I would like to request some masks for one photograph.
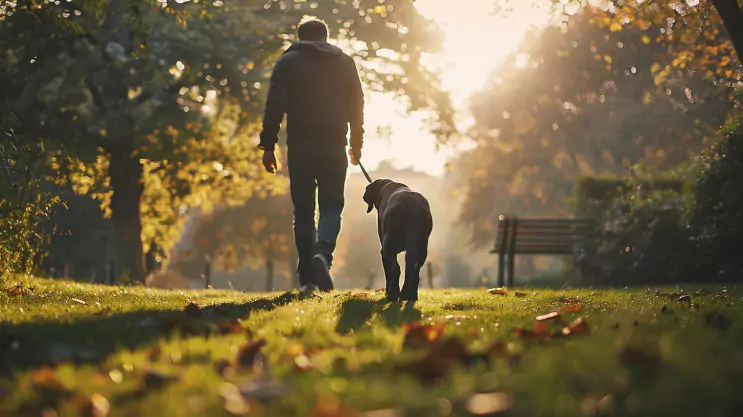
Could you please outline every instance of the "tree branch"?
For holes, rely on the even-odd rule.
[[[724,25],[728,32],[734,47],[737,53],[739,61],[743,60],[743,11],[736,0],[711,0],[722,20]]]

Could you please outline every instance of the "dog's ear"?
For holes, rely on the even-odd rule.
[[[368,208],[367,213],[370,213],[374,208],[374,203],[376,199],[376,182],[367,186],[363,198],[364,202],[368,204]]]

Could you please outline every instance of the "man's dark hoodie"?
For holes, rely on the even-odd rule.
[[[312,41],[300,41],[293,44],[276,63],[271,78],[259,148],[267,150],[274,150],[284,113],[287,113],[287,145],[298,144],[333,144],[344,148],[348,143],[346,139],[349,123],[351,128],[351,148],[361,148],[363,132],[363,94],[358,73],[353,59],[338,48],[326,42]]]

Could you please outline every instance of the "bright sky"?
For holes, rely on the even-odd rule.
[[[549,19],[549,0],[511,0],[508,4],[512,10],[507,14],[493,14],[495,0],[417,0],[416,5],[420,13],[436,22],[441,28],[445,37],[442,54],[430,60],[442,74],[443,87],[452,93],[453,104],[458,113],[458,122],[462,128],[470,123],[466,105],[467,98],[481,87],[494,69],[518,44],[530,27],[544,25]],[[426,131],[424,114],[407,114],[404,102],[380,93],[371,93],[367,100],[366,113],[366,134],[363,157],[364,166],[372,170],[383,160],[389,161],[399,168],[411,167],[417,170],[438,176],[444,173],[445,162],[458,151],[452,147],[443,147],[437,150],[435,137]],[[389,137],[381,137],[376,133],[378,127],[385,127],[390,133]]]

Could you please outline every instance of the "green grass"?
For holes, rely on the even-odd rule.
[[[247,415],[254,416],[466,416],[503,408],[502,416],[561,415],[734,416],[743,408],[743,347],[741,292],[731,287],[728,296],[713,298],[722,288],[709,288],[709,295],[691,295],[692,303],[670,300],[650,290],[532,290],[524,297],[489,295],[484,289],[420,291],[420,301],[414,305],[382,302],[382,293],[336,292],[300,299],[296,293],[252,294],[223,291],[165,291],[140,288],[96,286],[59,281],[25,279],[26,291],[0,291],[0,416],[72,415],[115,416]],[[566,337],[529,337],[516,335],[515,328],[531,329],[537,316],[571,306],[565,299],[579,300],[580,310],[562,313],[563,324],[549,323],[550,330],[558,330],[581,317],[591,331]],[[413,347],[415,331],[406,337],[407,324],[418,320],[444,332],[438,340],[434,331]],[[503,341],[504,352],[465,362],[462,358],[484,352],[497,341]],[[726,330],[721,318],[710,321],[715,311],[733,322]],[[470,353],[463,355],[450,340],[460,340]],[[265,346],[258,350],[257,340],[265,340]],[[683,288],[693,294],[698,287]]]

